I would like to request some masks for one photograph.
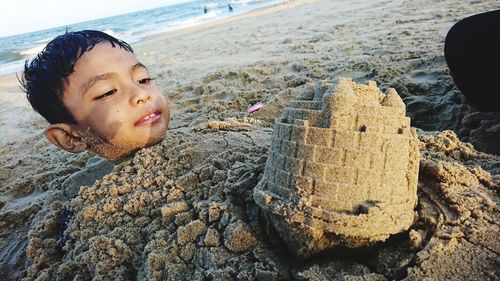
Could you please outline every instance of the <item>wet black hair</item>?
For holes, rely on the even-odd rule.
[[[113,47],[118,46],[132,53],[134,52],[130,45],[123,41],[113,37],[103,32],[91,30],[84,30],[73,32],[67,32],[54,38],[31,62],[26,61],[24,67],[24,71],[20,80],[23,90],[26,94],[27,98],[34,110],[41,114],[50,124],[63,123],[78,124],[71,113],[63,103],[63,88],[68,81],[68,77],[74,72],[74,67],[79,58],[86,52],[92,50],[95,45],[104,42],[109,42]]]

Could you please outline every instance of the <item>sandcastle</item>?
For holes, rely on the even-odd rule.
[[[273,224],[291,251],[301,258],[335,246],[359,247],[387,239],[390,235],[407,230],[413,222],[417,188],[419,157],[418,142],[415,129],[410,127],[410,118],[405,116],[405,105],[394,89],[389,89],[385,94],[380,91],[375,82],[369,80],[368,85],[359,85],[347,79],[340,79],[333,93],[315,97],[311,100],[293,100],[285,110],[282,117],[276,122],[265,170],[263,177],[254,190],[254,199],[269,215]]]

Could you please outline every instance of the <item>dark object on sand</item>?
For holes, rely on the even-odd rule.
[[[59,233],[57,243],[61,248],[65,246],[66,242],[73,239],[68,236],[64,233],[68,227],[71,219],[72,219],[74,214],[69,210],[65,207],[62,207],[61,212],[60,219],[59,224],[60,222]]]
[[[465,18],[459,21],[451,28],[446,37],[444,51],[446,60],[452,77],[456,85],[467,99],[471,103],[480,111],[465,116],[462,120],[462,125],[459,134],[463,139],[470,142],[479,149],[486,152],[499,155],[500,151],[499,137],[500,133],[500,104],[498,100],[500,96],[500,88],[498,84],[500,60],[500,10],[494,10]]]
[[[500,112],[500,106],[497,99],[500,98],[500,87],[498,87],[500,59],[500,10],[496,10],[471,16],[463,19],[458,22],[451,28],[446,37],[444,50],[446,61],[450,70],[451,75],[456,85],[468,100],[475,105],[482,111],[489,111]]]

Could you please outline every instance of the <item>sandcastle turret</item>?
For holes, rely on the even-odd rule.
[[[285,109],[282,117],[276,122],[264,175],[254,190],[254,199],[269,214],[273,224],[292,252],[303,257],[339,245],[358,247],[387,239],[390,235],[407,230],[414,220],[419,159],[418,142],[415,129],[410,127],[410,118],[405,116],[405,105],[394,89],[389,89],[385,94],[380,91],[375,82],[371,81],[366,85],[359,85],[347,79],[341,79],[332,93],[309,100],[295,100]]]

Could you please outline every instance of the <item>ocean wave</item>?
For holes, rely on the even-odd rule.
[[[0,63],[2,64],[11,62],[21,60],[25,57],[24,56],[14,51],[3,51],[5,52],[0,52]]]
[[[20,55],[25,56],[32,56],[39,53],[44,49],[45,45],[45,44],[41,45],[38,45],[29,49],[24,50],[20,51],[19,52]]]
[[[136,35],[141,33],[141,31],[139,30],[135,30],[131,29],[127,31],[121,32],[116,31],[112,29],[103,29],[105,30],[100,30],[103,32],[114,37],[127,42],[131,41],[131,38],[134,38]]]
[[[54,38],[43,38],[45,39],[41,39],[34,42],[33,43],[37,44],[44,43],[46,44],[47,43],[53,39]]]
[[[8,69],[22,65],[23,61],[31,58],[42,50],[49,41],[65,32],[87,29],[100,30],[112,36],[130,43],[136,42],[147,36],[163,32],[181,29],[238,15],[254,9],[285,1],[283,0],[239,0],[217,1],[212,0],[205,4],[208,9],[208,13],[203,13],[203,5],[200,6],[200,1],[186,1],[185,3],[142,11],[79,23],[45,30],[33,33],[22,34],[6,38],[0,38],[0,73],[4,69]],[[234,12],[229,13],[227,4],[232,4]],[[10,63],[14,65],[5,66]]]
[[[6,74],[18,72],[23,72],[24,60],[18,60],[16,61],[15,61],[7,63],[1,63],[0,66],[0,75],[4,75]]]
[[[202,7],[206,7],[205,6],[210,9],[211,8],[216,8],[221,6],[222,5],[218,2],[214,2],[216,3],[211,3],[203,4]]]
[[[215,19],[224,17],[225,11],[226,10],[218,9],[216,10],[215,9],[209,10],[206,14],[202,14],[197,16],[191,17],[184,19],[182,19],[168,23],[167,28],[161,31],[167,31],[171,30],[180,29],[193,26],[202,23],[209,21],[211,21]],[[157,31],[153,33],[157,33],[159,31]]]
[[[123,38],[122,34],[115,32],[111,29],[106,29],[101,31],[109,35],[119,39],[123,39]]]
[[[259,4],[268,3],[271,1],[267,0],[232,0],[228,2],[230,3],[228,4],[237,5],[252,5]],[[283,1],[275,1],[278,2],[285,2]]]

